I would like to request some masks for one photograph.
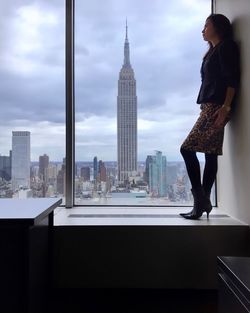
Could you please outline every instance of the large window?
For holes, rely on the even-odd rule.
[[[35,197],[62,197],[66,199],[66,206],[77,205],[140,205],[161,206],[188,205],[192,204],[191,186],[179,148],[198,116],[200,108],[196,101],[200,83],[200,69],[202,58],[208,46],[203,40],[201,34],[205,19],[211,13],[211,2],[207,0],[160,0],[156,1],[134,0],[107,0],[25,1],[0,1],[0,41],[1,109],[0,120],[0,197],[16,197],[20,198]],[[204,156],[198,153],[203,173]],[[211,197],[215,205],[215,187]]]
[[[1,106],[0,123],[0,198],[59,197],[64,197],[65,171],[65,166],[63,162],[65,155],[65,55],[65,6],[64,1],[59,0],[51,1],[0,1],[0,39],[1,43],[0,56],[0,73],[1,77],[0,92],[0,102]]]
[[[77,0],[75,4],[75,78],[76,136],[75,147],[76,151],[75,174],[75,204],[80,205],[102,204],[115,205],[190,205],[192,200],[191,188],[185,165],[179,150],[182,143],[199,115],[200,107],[196,102],[200,83],[200,68],[203,56],[208,47],[201,35],[205,20],[211,11],[211,1],[189,0],[154,1],[136,0],[83,1]],[[203,172],[204,154],[198,153],[201,164],[201,172]]]

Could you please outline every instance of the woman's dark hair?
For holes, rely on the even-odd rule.
[[[220,38],[220,40],[231,39],[233,39],[233,31],[232,26],[230,21],[225,15],[221,14],[210,14],[207,18],[206,20],[210,20],[211,21],[216,32]],[[209,43],[209,48],[205,55],[204,54],[204,58],[207,56],[212,49],[213,47],[211,42],[207,42]]]

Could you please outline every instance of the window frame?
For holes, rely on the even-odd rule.
[[[75,69],[74,71],[75,66],[74,62],[75,54],[74,36],[75,32],[75,0],[65,0],[65,84],[66,88],[65,92],[66,100],[66,158],[65,162],[66,166],[65,181],[65,208],[72,208],[74,205],[74,193],[75,161],[75,80]]]
[[[65,87],[65,94],[66,98],[65,102],[66,118],[66,158],[65,162],[66,166],[65,181],[65,207],[68,208],[89,206],[94,207],[130,207],[132,206],[137,208],[142,207],[162,207],[161,205],[131,205],[121,204],[117,205],[113,204],[107,205],[99,204],[75,205],[75,0],[65,0]],[[215,182],[215,207],[218,207],[217,188],[217,176]],[[215,0],[211,0],[211,13],[215,13]],[[190,207],[186,205],[167,205],[163,207]]]

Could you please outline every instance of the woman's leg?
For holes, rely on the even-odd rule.
[[[187,150],[182,148],[181,147],[180,151],[184,159],[189,178],[193,189],[200,188],[201,186],[201,181],[200,166],[199,161],[196,155],[196,152]]]
[[[200,164],[195,152],[184,149],[181,147],[180,151],[184,159],[189,177],[191,182],[192,188],[191,190],[194,198],[194,205],[192,211],[191,211],[187,213],[180,213],[180,215],[188,219],[196,219],[200,217],[202,215],[203,211],[207,211],[207,217],[209,216],[208,215],[211,210],[211,205],[210,200],[206,198],[205,192],[201,183]]]
[[[214,182],[216,177],[218,166],[218,155],[216,154],[211,154],[205,153],[205,165],[203,174],[203,178],[202,183],[205,193],[209,196]]]

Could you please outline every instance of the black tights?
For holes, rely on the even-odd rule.
[[[196,152],[187,150],[182,148],[181,147],[180,151],[184,159],[189,177],[191,182],[192,188],[202,187],[201,186],[201,181],[200,166],[199,161],[196,155]],[[210,192],[216,177],[217,170],[218,166],[218,155],[216,154],[211,154],[205,153],[205,165],[203,175],[203,179],[202,183],[203,187],[206,192]]]

